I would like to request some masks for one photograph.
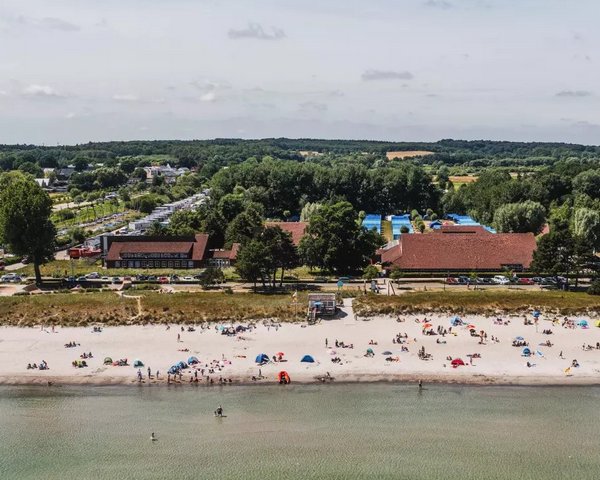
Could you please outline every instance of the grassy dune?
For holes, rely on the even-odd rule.
[[[393,297],[372,295],[363,296],[355,300],[354,307],[357,313],[364,316],[369,316],[380,314],[412,313],[423,312],[442,312],[468,314],[493,314],[497,312],[521,312],[534,309],[566,315],[580,313],[598,314],[600,310],[600,297],[588,295],[584,293],[577,293],[554,291],[527,291],[489,290],[487,291],[465,291],[458,292],[452,291],[420,292],[408,293]]]
[[[94,323],[117,324],[123,324],[137,313],[136,299],[119,298],[114,292],[98,292],[96,293],[66,293],[26,296],[0,297],[0,324],[5,325],[28,326],[40,325],[39,323],[75,326],[81,326]]]

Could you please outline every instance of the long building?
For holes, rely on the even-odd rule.
[[[518,233],[492,234],[482,226],[444,226],[430,234],[403,234],[394,246],[380,251],[382,264],[387,268],[397,267],[404,271],[439,272],[497,271],[508,270],[522,271],[529,268],[536,248],[536,240],[532,233]]]

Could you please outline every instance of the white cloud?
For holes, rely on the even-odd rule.
[[[361,77],[363,81],[388,80],[409,80],[414,78],[414,76],[411,72],[407,71],[403,71],[375,70],[371,69],[364,72]]]
[[[216,100],[216,94],[214,91],[210,91],[205,93],[200,96],[200,100],[204,102],[212,102]]]
[[[244,39],[246,38],[264,40],[279,40],[286,37],[285,33],[282,29],[275,27],[271,27],[270,30],[265,30],[259,23],[249,23],[247,27],[242,29],[230,29],[228,33],[229,38],[234,39]]]
[[[113,95],[112,99],[119,102],[136,102],[140,100],[138,96],[133,94],[125,93],[127,94],[117,94]]]
[[[59,94],[55,89],[47,85],[31,84],[22,89],[22,95],[28,97],[46,97],[59,98],[64,96]]]
[[[555,96],[560,97],[567,97],[576,98],[587,97],[592,96],[592,92],[584,90],[564,90],[555,94]]]

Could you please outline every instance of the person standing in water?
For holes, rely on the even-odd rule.
[[[422,380],[420,379],[419,378],[418,385],[419,390],[422,390],[423,388]]]
[[[219,406],[214,413],[215,413],[215,416],[222,417],[223,415],[223,409],[221,405],[219,405]]]

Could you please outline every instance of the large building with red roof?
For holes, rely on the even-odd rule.
[[[397,267],[404,271],[455,272],[512,270],[519,271],[529,269],[536,246],[535,236],[530,233],[491,233],[481,226],[464,227],[454,226],[445,227],[428,234],[402,234],[397,244],[389,248],[380,251],[382,264],[387,268]]]
[[[295,246],[299,246],[300,241],[304,235],[308,226],[308,222],[266,222],[264,226],[271,227],[280,227],[283,231],[291,233],[293,243]]]
[[[207,250],[208,234],[200,233],[192,236],[174,237],[132,236],[105,236],[103,242],[103,249],[105,253],[104,263],[107,268],[158,268],[181,269],[199,268],[203,267],[208,254]]]

